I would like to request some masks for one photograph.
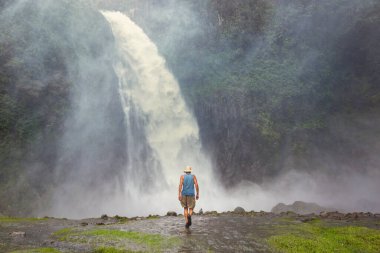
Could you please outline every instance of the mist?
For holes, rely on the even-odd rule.
[[[247,210],[268,211],[279,202],[290,204],[298,200],[313,202],[343,211],[366,211],[379,212],[380,173],[379,164],[380,140],[378,103],[366,104],[368,94],[376,95],[378,76],[369,74],[355,65],[357,45],[351,39],[371,10],[377,6],[375,1],[252,1],[254,12],[244,13],[243,1],[153,1],[51,0],[37,1],[20,0],[5,2],[1,7],[0,17],[2,33],[0,41],[11,41],[20,46],[11,54],[22,63],[15,75],[21,77],[16,82],[36,98],[35,104],[28,102],[41,117],[52,118],[59,109],[56,119],[40,123],[41,132],[26,147],[28,155],[21,163],[25,170],[10,188],[15,192],[30,191],[33,204],[25,211],[34,215],[76,218],[93,217],[104,214],[134,216],[165,213],[172,210],[182,212],[177,197],[179,178],[185,166],[191,165],[200,185],[200,198],[195,209],[229,211],[240,205]],[[120,15],[124,23],[128,16],[132,21],[117,31],[107,15]],[[356,83],[369,86],[363,91],[353,87],[352,97],[342,98],[330,94],[342,94]],[[51,91],[58,91],[48,99],[52,105],[57,97],[63,100],[56,109],[50,106],[41,94]],[[368,37],[375,42],[380,32],[370,29]],[[119,38],[132,29],[137,31],[121,43]],[[376,51],[368,62],[374,63],[369,68],[377,70]],[[325,9],[335,10],[333,16],[323,16]],[[337,85],[345,82],[349,88]],[[352,64],[341,65],[353,59]],[[133,39],[143,35],[143,40]],[[281,40],[287,36],[292,40]]]

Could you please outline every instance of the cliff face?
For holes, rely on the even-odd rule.
[[[80,169],[84,159],[91,160],[90,164],[96,172],[105,171],[102,180],[111,181],[116,177],[123,163],[125,147],[123,116],[117,88],[117,79],[112,67],[113,37],[107,23],[96,10],[80,2],[68,1],[8,1],[2,6],[0,18],[0,97],[1,119],[0,126],[1,200],[0,208],[2,213],[27,214],[50,201],[48,197],[41,201],[42,196],[48,196],[55,187],[69,178],[70,172]],[[88,128],[89,124],[96,125],[97,129]],[[76,139],[75,145],[67,136]],[[89,141],[94,135],[98,139]],[[107,161],[107,166],[100,161]],[[81,120],[77,119],[80,112]],[[92,184],[98,183],[92,180]]]
[[[375,122],[367,124],[363,129],[359,123],[379,116],[379,48],[376,44],[380,35],[376,28],[380,21],[380,5],[372,1],[210,1],[146,1],[138,2],[131,1],[126,5],[112,7],[122,9],[134,18],[157,44],[161,53],[166,57],[167,63],[180,82],[185,98],[193,109],[199,124],[204,148],[211,154],[216,167],[224,181],[231,185],[245,179],[260,182],[290,169],[332,172],[337,174],[358,169],[365,171],[372,170],[366,162],[376,160],[377,145],[373,141],[368,142],[368,135],[377,138]],[[355,144],[347,134],[363,136]],[[352,153],[362,155],[352,157]]]

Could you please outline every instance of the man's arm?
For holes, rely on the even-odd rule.
[[[194,182],[197,194],[196,193],[196,198],[198,201],[199,197],[199,187],[196,176],[194,174]]]
[[[181,202],[182,197],[181,193],[182,191],[183,181],[184,179],[183,174],[180,178],[180,181],[178,194],[178,198]]]

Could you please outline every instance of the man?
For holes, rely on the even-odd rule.
[[[188,166],[184,169],[185,174],[180,177],[180,180],[178,197],[181,204],[184,209],[184,215],[186,222],[186,228],[188,228],[192,225],[191,217],[193,213],[193,210],[195,206],[195,198],[196,198],[197,201],[199,198],[199,188],[197,180],[195,176],[191,174],[192,170],[192,167]],[[196,197],[195,197],[194,186],[195,184],[196,192]]]

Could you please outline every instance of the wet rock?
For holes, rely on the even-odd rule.
[[[9,233],[12,237],[25,237],[26,235],[26,233],[21,231],[17,231]]]
[[[102,222],[98,222],[97,224],[96,222],[96,225],[101,226],[106,225]]]
[[[322,213],[321,211],[319,216],[323,218],[329,217],[328,216],[328,212],[323,211]]]
[[[198,214],[201,215],[203,215],[203,209],[202,208],[200,209]]]
[[[344,214],[337,211],[333,212],[321,212],[319,216],[323,218],[327,218],[331,219],[342,220],[349,218],[351,216],[347,216],[347,214]]]
[[[173,211],[168,211],[166,215],[169,216],[177,216],[177,213]]]
[[[244,214],[245,213],[245,209],[239,206],[234,209],[234,213],[240,214]]]
[[[56,242],[52,240],[48,241],[45,241],[41,244],[44,246],[52,245]]]
[[[303,214],[301,215],[316,213],[326,212],[337,211],[330,208],[322,207],[315,203],[311,203],[299,201],[295,201],[293,204],[289,205],[282,203],[277,204],[276,206],[272,208],[271,212],[278,214],[283,212],[287,212],[290,211],[299,214]]]
[[[80,225],[83,226],[87,226],[89,224],[86,222],[81,222]]]

